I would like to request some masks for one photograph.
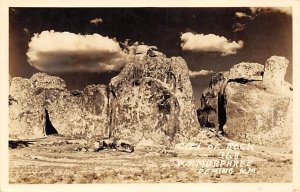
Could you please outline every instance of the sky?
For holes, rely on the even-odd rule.
[[[108,84],[111,78],[117,75],[126,63],[130,62],[133,48],[138,45],[156,46],[158,50],[169,57],[180,56],[184,58],[188,65],[190,77],[193,88],[196,106],[198,107],[202,91],[208,86],[213,73],[229,70],[232,66],[241,62],[254,62],[264,64],[267,59],[274,55],[286,57],[290,62],[285,79],[292,84],[292,14],[291,9],[282,7],[262,8],[237,7],[233,8],[17,8],[9,9],[9,72],[11,77],[18,77],[30,78],[35,72],[45,72],[49,74],[58,76],[64,79],[69,90],[77,89],[82,90],[88,84]]]

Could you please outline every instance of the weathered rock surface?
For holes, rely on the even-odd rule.
[[[32,86],[33,86],[40,89],[51,89],[64,90],[66,89],[66,85],[64,81],[60,78],[55,76],[51,76],[44,73],[37,73],[35,74],[31,76],[33,77],[30,78]]]
[[[264,71],[264,66],[260,64],[256,63],[247,63],[243,62],[235,65],[230,69],[228,79],[237,80],[249,80],[247,81],[256,80],[262,80],[262,76]]]
[[[106,86],[102,85],[90,85],[86,87],[83,93],[79,91],[73,91],[69,92],[66,88],[65,82],[61,78],[48,75],[44,73],[38,73],[33,75],[30,79],[25,79],[16,77],[12,79],[10,90],[10,99],[9,103],[10,121],[9,125],[10,133],[10,138],[23,139],[30,139],[44,136],[53,133],[53,128],[57,134],[58,133],[64,135],[94,137],[108,137],[108,102],[106,90]]]
[[[44,97],[43,92],[39,89],[32,86],[30,80],[19,77],[16,77],[11,80],[9,92],[9,134],[10,138],[21,138],[25,139],[30,138],[39,138],[44,137],[45,120]]]
[[[232,139],[244,142],[270,146],[276,146],[280,147],[291,144],[289,141],[291,139],[292,129],[292,119],[289,117],[292,113],[292,96],[286,96],[274,94],[265,90],[259,85],[253,83],[249,83],[245,85],[234,82],[229,82],[226,88],[226,112],[227,120],[224,129],[227,136]]]
[[[70,91],[64,90],[62,91],[55,89],[46,90],[46,108],[49,114],[52,123],[55,128],[57,128],[58,133],[65,135],[72,135],[77,136],[84,135],[90,138],[97,136],[108,137],[108,121],[109,119],[107,115],[108,109],[108,101],[106,91],[106,86],[102,85],[90,85],[85,88],[83,93],[76,91],[68,92]]]
[[[264,73],[263,84],[266,89],[275,93],[280,94],[285,94],[290,85],[286,82],[285,82],[284,78],[289,62],[286,58],[282,57],[273,56],[267,60],[265,64]]]
[[[292,124],[292,92],[291,85],[284,81],[284,76],[288,61],[284,57],[272,56],[266,63],[264,68],[262,64],[252,63],[242,63],[234,66],[227,72],[219,73],[214,76],[210,85],[203,93],[201,100],[201,107],[198,111],[198,119],[202,127],[214,127],[224,132],[228,138],[242,142],[273,146],[291,146]],[[275,87],[278,83],[278,88]]]
[[[110,90],[109,103],[110,103],[111,133],[114,137],[124,139],[134,144],[136,144],[144,139],[150,139],[154,141],[158,144],[165,144],[175,139],[187,138],[199,131],[199,127],[196,117],[192,89],[188,74],[187,66],[184,60],[179,57],[168,58],[161,53],[152,49],[145,49],[142,53],[138,52],[134,61],[127,64],[120,74],[112,79],[109,86]]]

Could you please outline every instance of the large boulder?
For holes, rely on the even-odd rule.
[[[45,120],[44,97],[45,97],[44,92],[40,89],[32,86],[30,80],[20,77],[16,77],[11,79],[9,90],[9,137],[12,139],[24,139],[41,138],[45,136]]]
[[[105,85],[88,85],[83,92],[74,90],[70,92],[66,88],[66,84],[61,78],[42,73],[35,73],[29,80],[16,77],[12,79],[10,90],[10,138],[17,138],[21,139],[28,138],[36,138],[45,136],[54,133],[71,136],[83,136],[88,138],[97,137],[101,138],[108,137],[109,129],[108,105],[107,90]]]
[[[255,80],[262,80],[262,76],[264,72],[264,66],[260,64],[256,63],[251,63],[243,62],[233,66],[229,71],[229,75],[228,79],[237,80],[244,80],[248,81]]]
[[[292,133],[292,95],[288,96],[274,94],[263,89],[262,83],[256,83],[250,82],[246,84],[242,84],[235,82],[230,82],[226,87],[226,113],[227,121],[224,130],[228,138],[239,141],[248,143],[252,143],[269,146],[274,146],[281,147],[291,145],[290,141]]]
[[[264,69],[263,65],[256,63],[248,63],[245,62],[234,65],[229,71],[221,72],[214,74],[209,85],[209,87],[204,90],[201,97],[201,107],[197,110],[198,116],[198,120],[202,128],[203,127],[215,127],[219,131],[223,132],[223,127],[226,123],[225,94],[225,88],[229,82],[233,81],[235,82],[244,83],[254,81],[262,80],[263,69]]]
[[[35,88],[46,89],[51,89],[64,90],[66,89],[66,85],[63,79],[62,79],[58,77],[49,75],[45,73],[34,73],[30,79],[32,86],[37,87]]]
[[[179,57],[168,58],[161,53],[150,48],[148,50],[144,48],[136,50],[143,50],[138,52],[134,61],[127,64],[120,74],[112,79],[109,85],[110,94],[109,97],[111,125],[111,131],[110,135],[127,140],[134,144],[138,144],[141,140],[150,139],[158,144],[165,144],[175,140],[187,138],[199,131],[199,126],[196,118],[192,88],[189,78],[187,65],[183,59]]]
[[[241,63],[233,66],[229,71],[216,74],[212,79],[210,86],[203,92],[201,100],[201,106],[198,112],[198,116],[201,126],[206,127],[214,127],[222,132],[230,139],[242,142],[273,146],[290,146],[291,142],[292,128],[292,89],[290,84],[284,81],[284,76],[288,61],[284,57],[273,56],[266,62],[265,66],[255,63]]]

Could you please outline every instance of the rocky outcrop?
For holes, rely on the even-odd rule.
[[[65,82],[60,78],[41,73],[34,74],[30,79],[13,78],[10,89],[10,138],[32,138],[41,137],[53,133],[72,136],[85,136],[91,141],[108,137],[116,139],[122,139],[134,144],[147,140],[157,144],[169,144],[173,141],[181,142],[195,136],[199,133],[199,127],[195,110],[193,94],[187,66],[184,60],[179,57],[168,58],[153,47],[142,45],[136,47],[134,60],[126,65],[119,75],[113,78],[108,87],[104,85],[89,85],[82,91],[75,90],[67,91]]]
[[[127,64],[120,74],[112,79],[109,87],[110,91],[109,100],[110,106],[111,132],[110,134],[117,138],[121,138],[129,141],[135,144],[143,140],[151,140],[158,144],[166,144],[178,139],[187,138],[199,131],[199,127],[196,117],[192,89],[188,74],[187,66],[184,60],[179,57],[167,58],[166,56],[152,48],[150,49],[137,49],[135,60]]]
[[[82,91],[75,90],[67,91],[65,82],[60,78],[41,73],[34,74],[30,79],[17,77],[9,79],[10,88],[9,93],[9,138],[14,139],[29,139],[43,137],[52,133],[58,133],[63,135],[84,137],[91,141],[106,138],[122,139],[134,145],[147,142],[163,145],[179,142],[191,141],[197,137],[202,136],[196,117],[192,89],[188,74],[187,66],[184,60],[179,57],[168,58],[163,54],[157,51],[155,47],[142,46],[136,47],[134,60],[126,65],[119,75],[113,78],[108,86],[102,85],[89,85]],[[216,128],[217,132],[223,134],[233,140],[271,146],[290,146],[292,130],[292,86],[283,80],[288,63],[286,58],[274,56],[267,60],[265,66],[255,63],[241,63],[234,66],[227,72],[216,73],[213,77],[208,88],[204,90],[201,99],[201,108],[197,111],[199,123],[203,127]]]
[[[76,91],[69,92],[66,88],[65,82],[61,78],[48,75],[44,73],[38,73],[33,75],[30,79],[17,78],[13,78],[10,87],[10,99],[9,104],[10,110],[10,121],[9,125],[10,129],[10,138],[26,139],[30,139],[39,137],[43,137],[52,133],[57,133],[72,136],[85,136],[89,138],[94,137],[104,137],[108,136],[108,103],[106,86],[102,85],[91,85],[86,87],[84,92]]]
[[[266,62],[265,66],[255,63],[241,63],[234,66],[227,72],[219,73],[214,76],[210,85],[203,93],[201,100],[201,107],[198,111],[198,116],[201,126],[206,127],[214,127],[223,132],[229,138],[237,141],[272,146],[290,146],[292,131],[292,89],[290,85],[283,80],[288,61],[284,57],[273,56]],[[274,85],[278,83],[278,88]]]

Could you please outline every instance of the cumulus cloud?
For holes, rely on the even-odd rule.
[[[241,12],[235,12],[235,16],[238,18],[250,18],[251,20],[252,16],[245,14],[247,13]]]
[[[246,17],[248,15],[243,12],[235,12],[235,16],[239,18]]]
[[[191,78],[199,76],[204,76],[215,73],[214,71],[210,70],[201,70],[199,71],[189,71],[189,77],[193,77]]]
[[[101,18],[95,18],[91,20],[90,19],[90,23],[96,25],[103,23],[103,19]]]
[[[284,13],[288,15],[292,15],[292,8],[290,7],[251,7],[250,9],[253,14],[265,13],[278,12]]]
[[[206,34],[208,35],[200,34],[195,34],[188,32],[187,33],[183,33],[181,36],[181,46],[183,50],[191,51],[196,52],[217,52],[221,53],[222,56],[226,56],[232,54],[236,54],[238,49],[242,49],[244,42],[240,40],[238,42],[234,41],[231,42],[231,41],[224,37],[213,34]]]
[[[41,71],[54,73],[69,72],[99,72],[116,71],[120,70],[123,66],[130,58],[129,54],[125,53],[121,48],[118,42],[108,37],[105,37],[98,34],[88,35],[83,35],[66,32],[57,32],[53,31],[44,31],[39,34],[34,34],[29,43],[29,48],[27,54],[29,63],[36,68]]]

